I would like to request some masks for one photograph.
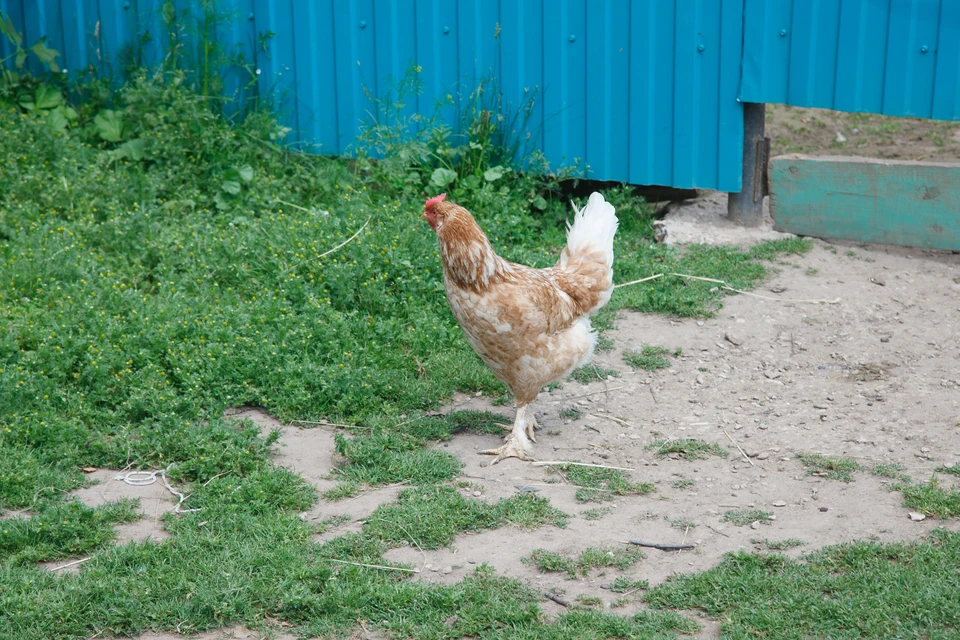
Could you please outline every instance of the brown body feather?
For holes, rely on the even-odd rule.
[[[472,347],[498,378],[514,393],[518,407],[531,403],[543,386],[566,375],[589,358],[596,342],[588,316],[607,301],[612,284],[612,272],[607,254],[601,246],[572,254],[568,246],[564,249],[557,264],[550,268],[536,269],[507,261],[497,255],[488,239],[468,211],[453,203],[438,202],[425,213],[438,235],[443,264],[445,288],[451,309]]]

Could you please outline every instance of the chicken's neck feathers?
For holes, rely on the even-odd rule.
[[[440,249],[443,260],[445,277],[460,287],[475,290],[488,286],[505,270],[506,262],[497,255],[490,242],[478,225],[472,220],[463,221],[458,220],[454,223],[445,225],[440,234]]]

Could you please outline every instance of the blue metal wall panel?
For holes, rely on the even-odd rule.
[[[960,73],[960,8],[954,0],[745,0],[741,99],[748,102],[769,102],[861,112],[873,112],[889,115],[960,119],[960,97],[957,90]]]
[[[554,167],[579,163],[581,176],[638,183],[739,190],[743,111],[738,101],[743,0],[349,0],[223,0],[230,19],[217,24],[216,37],[223,52],[253,64],[260,74],[248,77],[240,64],[223,70],[226,95],[246,95],[253,79],[262,95],[271,96],[292,132],[287,139],[305,150],[327,154],[348,154],[362,122],[378,111],[372,101],[394,94],[397,83],[416,65],[423,92],[400,109],[400,116],[437,114],[457,132],[466,100],[482,80],[492,79],[500,89],[507,117],[534,99],[525,130],[514,134],[534,140]],[[122,59],[154,66],[165,56],[171,39],[161,12],[165,0],[0,0],[31,41],[46,34],[71,73],[91,65],[98,73],[118,75]],[[193,59],[197,54],[196,26],[182,30]],[[193,0],[172,0],[178,12],[201,13]],[[952,103],[958,81],[955,75],[943,94],[942,103]],[[269,32],[266,52],[258,46]]]

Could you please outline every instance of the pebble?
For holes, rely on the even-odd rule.
[[[926,515],[916,512],[910,512],[909,517],[911,521],[918,522],[922,521],[926,519]]]
[[[783,500],[776,500],[771,504],[775,507],[785,507],[787,504],[787,502]]]
[[[828,507],[823,506],[819,508],[820,513],[821,512],[828,512]]]
[[[740,336],[730,332],[726,332],[724,337],[727,341],[736,346],[739,346],[743,344],[743,338]]]
[[[762,452],[757,454],[756,459],[760,460],[764,460],[768,459],[770,454],[767,452]]]
[[[474,491],[473,493],[473,497],[478,497],[482,496],[482,492],[480,491]]]
[[[760,521],[753,521],[755,522],[751,523],[750,528],[754,530],[758,530],[760,527]]]
[[[450,566],[446,566],[441,570],[441,574],[446,575],[447,575],[453,572],[453,568]]]

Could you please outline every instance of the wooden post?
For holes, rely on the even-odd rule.
[[[743,173],[742,188],[739,193],[730,193],[728,201],[728,219],[744,226],[753,227],[761,225],[763,212],[763,198],[767,193],[767,164],[769,157],[769,139],[765,137],[765,103],[744,103],[744,120]]]

